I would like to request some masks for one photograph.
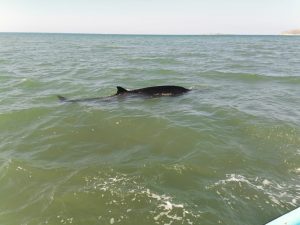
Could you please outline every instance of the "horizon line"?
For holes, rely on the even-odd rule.
[[[152,33],[109,33],[79,32],[42,32],[30,31],[26,32],[22,31],[21,32],[17,31],[0,31],[0,34],[64,34],[83,35],[122,35],[127,36],[125,35],[131,36],[135,36],[133,35],[140,36],[290,36],[282,33],[276,34],[239,34],[231,33],[233,34],[227,33],[213,33],[193,34],[178,34],[172,33],[168,34]]]

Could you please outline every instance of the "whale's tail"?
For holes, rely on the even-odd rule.
[[[66,99],[68,98],[62,97],[64,96],[57,95],[58,99],[63,102],[68,100]]]

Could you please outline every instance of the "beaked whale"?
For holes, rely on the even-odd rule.
[[[92,101],[118,96],[135,95],[139,95],[152,97],[169,96],[177,96],[185,93],[190,91],[191,90],[180,86],[164,85],[166,86],[154,86],[137,89],[129,90],[122,87],[121,86],[117,86],[117,93],[113,95],[106,97],[89,98],[81,99],[68,99],[64,97],[59,95],[57,96],[61,101],[66,102],[75,102]]]

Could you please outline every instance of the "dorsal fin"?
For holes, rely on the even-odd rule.
[[[122,94],[126,92],[127,92],[129,91],[124,88],[119,86],[117,86],[117,91],[116,95]]]
[[[67,99],[65,97],[58,95],[57,96],[60,101],[67,101]]]

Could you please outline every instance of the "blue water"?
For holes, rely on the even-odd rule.
[[[164,36],[0,33],[0,224],[85,224],[152,224],[231,224],[263,224],[299,206],[300,198],[300,37],[294,36]],[[189,93],[175,97],[147,98],[117,98],[112,101],[92,101],[77,103],[60,103],[56,96],[61,95],[71,99],[108,96],[116,93],[116,85],[132,89],[154,85],[177,85],[193,89]]]

